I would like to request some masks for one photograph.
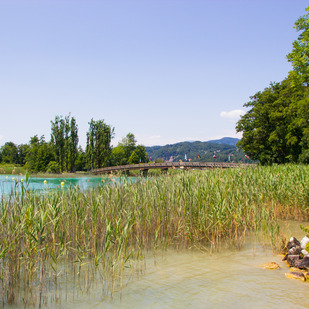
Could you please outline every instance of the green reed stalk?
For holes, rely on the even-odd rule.
[[[309,219],[309,167],[301,165],[289,165],[240,169],[189,171],[173,171],[169,174],[152,179],[138,178],[134,184],[122,179],[108,186],[102,186],[83,192],[75,188],[66,190],[48,192],[42,195],[29,191],[26,186],[28,179],[23,185],[22,194],[18,194],[17,183],[11,196],[7,199],[2,198],[0,208],[0,234],[2,238],[0,249],[2,296],[2,303],[13,302],[16,298],[14,288],[18,285],[26,287],[30,290],[40,288],[43,294],[45,288],[44,281],[49,273],[53,274],[56,289],[63,265],[70,263],[74,270],[76,264],[78,281],[83,268],[87,265],[87,291],[90,283],[89,269],[99,270],[104,287],[108,273],[112,275],[111,286],[115,286],[116,278],[122,284],[123,268],[132,266],[134,261],[142,257],[145,250],[172,247],[195,247],[217,249],[222,241],[228,239],[235,243],[240,240],[245,230],[256,231],[262,230],[272,241],[279,235],[276,219]]]

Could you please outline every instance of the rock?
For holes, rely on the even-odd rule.
[[[300,245],[302,249],[306,249],[306,248],[307,243],[309,243],[309,238],[306,236],[301,240]]]
[[[297,246],[290,248],[286,255],[284,256],[283,261],[286,260],[288,259],[286,258],[290,255],[297,255],[301,254],[301,247],[297,245]]]
[[[265,264],[264,264],[260,267],[262,267],[266,269],[276,269],[280,268],[278,264],[275,262],[270,262]]]
[[[288,252],[289,255],[299,255],[301,252],[301,248],[298,244],[297,246],[291,248]]]
[[[298,267],[296,268],[302,269],[309,270],[309,257],[305,257],[302,259],[298,259],[300,260],[295,259],[295,262],[293,266]]]
[[[283,260],[286,260],[287,256],[293,254],[291,255],[297,254],[294,248],[297,248],[297,252],[299,247],[300,249],[300,243],[295,237],[291,237],[289,241],[284,248],[283,248],[281,253],[284,254],[285,254],[285,256]]]
[[[286,247],[288,251],[289,250],[293,247],[300,246],[300,242],[294,237],[291,237],[289,242],[288,243]]]
[[[288,255],[286,259],[287,262],[290,267],[294,266],[295,268],[296,266],[295,267],[296,260],[297,262],[300,258],[299,255]]]
[[[291,272],[289,273],[285,273],[285,276],[288,278],[295,279],[299,279],[303,281],[306,281],[306,279],[305,275],[301,272]]]
[[[306,257],[309,256],[309,254],[307,250],[303,249],[301,252],[305,258]]]
[[[294,267],[290,267],[289,271],[290,269],[290,272],[298,272],[301,270],[298,268]]]

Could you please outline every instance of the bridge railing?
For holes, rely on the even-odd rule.
[[[126,165],[117,166],[94,169],[92,171],[93,174],[109,173],[115,171],[141,170],[158,169],[181,168],[227,168],[242,167],[255,166],[255,164],[228,163],[224,162],[164,162],[162,163],[142,163],[138,164]]]

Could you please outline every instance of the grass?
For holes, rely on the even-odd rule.
[[[65,268],[70,268],[75,279],[80,283],[81,273],[86,273],[87,281],[86,289],[90,289],[92,280],[100,274],[103,290],[109,289],[112,293],[116,283],[121,285],[121,274],[124,267],[129,267],[142,258],[145,250],[155,250],[170,247],[196,247],[217,250],[224,239],[237,243],[245,231],[260,231],[276,245],[279,234],[278,219],[309,219],[309,167],[302,165],[281,166],[193,171],[175,171],[152,179],[138,178],[135,183],[124,182],[110,186],[100,186],[85,192],[75,189],[58,192],[52,191],[46,194],[39,194],[27,191],[27,180],[22,183],[16,181],[15,186],[22,186],[22,195],[12,194],[9,199],[2,198],[0,208],[0,233],[2,237],[0,248],[0,277],[2,288],[2,304],[14,303],[19,296],[17,291],[24,290],[30,296],[36,291],[38,305],[42,305],[48,286],[46,282],[52,281],[55,292]]]
[[[25,172],[26,172],[24,168],[20,166],[11,164],[0,164],[0,174],[13,174],[17,175],[18,174],[25,174]]]

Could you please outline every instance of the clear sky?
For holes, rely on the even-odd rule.
[[[204,141],[227,136],[236,138],[235,125],[250,96],[263,89],[272,82],[284,80],[291,68],[285,57],[292,50],[292,42],[299,36],[293,26],[298,17],[304,15],[309,2],[302,0],[94,0],[6,0],[0,0],[0,146],[9,141],[19,144],[29,142],[31,135],[45,135],[47,142],[50,138],[50,122],[57,115],[67,116],[70,112],[76,119],[79,129],[80,144],[84,147],[90,119],[103,120],[115,128],[114,145],[131,131],[139,143],[146,146],[161,145],[190,140]]]

